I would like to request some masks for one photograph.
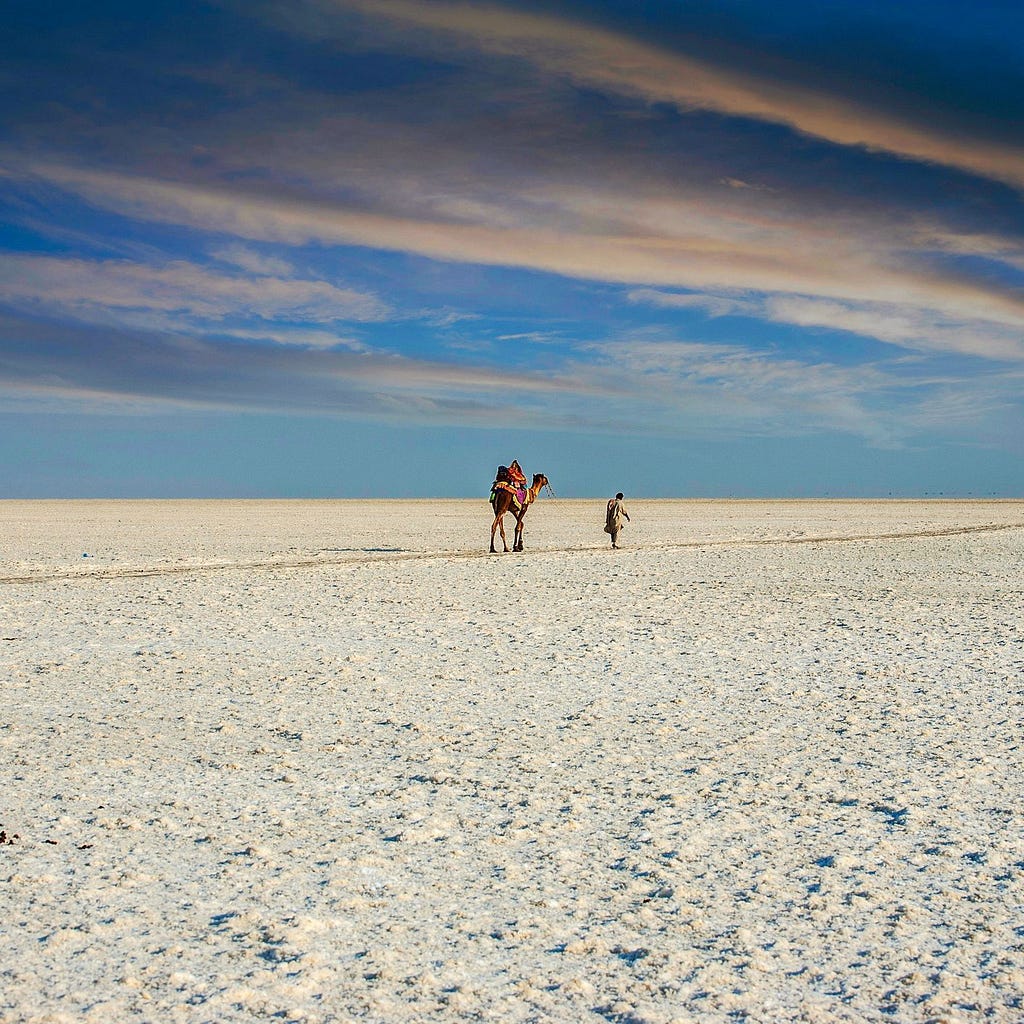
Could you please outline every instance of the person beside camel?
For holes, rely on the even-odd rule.
[[[606,520],[604,531],[611,536],[611,545],[613,549],[618,547],[617,541],[619,533],[623,526],[623,519],[629,523],[630,518],[622,502],[624,496],[622,492],[618,492],[614,498],[607,501]]]

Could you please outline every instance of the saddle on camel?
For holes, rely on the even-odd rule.
[[[535,474],[531,485],[527,487],[525,475],[516,459],[508,466],[499,466],[490,493],[490,501],[494,514],[491,530],[490,552],[495,552],[494,540],[496,531],[500,531],[505,553],[509,550],[503,523],[503,516],[511,511],[516,521],[512,551],[523,551],[523,517],[544,486],[551,487],[545,474]]]
[[[497,491],[502,490],[512,493],[514,501],[520,504],[525,502],[527,488],[526,477],[516,459],[508,466],[498,465],[496,477],[492,484],[490,500],[493,505]]]

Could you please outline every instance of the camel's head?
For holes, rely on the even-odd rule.
[[[543,473],[536,473],[533,478],[533,487],[536,493],[539,493],[543,487],[550,487],[548,478]]]

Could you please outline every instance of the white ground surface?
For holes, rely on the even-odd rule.
[[[0,1021],[381,1021],[1024,1021],[1024,599],[1024,502],[626,502],[633,517],[619,552],[605,549],[602,503],[542,499],[528,515],[526,554],[488,555],[485,502],[0,503],[0,949]]]

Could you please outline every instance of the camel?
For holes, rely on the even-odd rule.
[[[550,486],[547,477],[539,472],[533,476],[532,484],[527,491],[525,501],[517,509],[513,500],[513,492],[500,488],[495,490],[492,505],[495,517],[491,527],[490,552],[495,553],[495,532],[499,530],[505,553],[509,550],[503,523],[504,514],[511,512],[515,516],[516,524],[514,534],[513,551],[523,551],[523,520],[529,507],[537,497],[544,486]]]

